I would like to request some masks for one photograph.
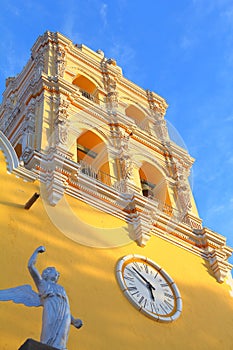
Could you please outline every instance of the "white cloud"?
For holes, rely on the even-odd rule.
[[[232,4],[232,0],[192,0],[193,5],[199,13],[201,13],[204,15],[209,13],[215,10],[218,10],[229,4],[231,5]]]
[[[195,41],[187,36],[183,36],[181,39],[180,46],[182,49],[187,50],[193,47],[195,42]]]
[[[76,31],[77,27],[78,27],[77,24],[79,21],[80,14],[76,10],[75,3],[74,5],[73,1],[70,1],[69,5],[66,9],[64,6],[63,11],[65,12],[65,16],[61,18],[63,18],[63,22],[61,28],[62,28],[60,31],[69,38],[75,43],[82,43],[81,37],[80,33]]]
[[[229,157],[229,159],[227,161],[228,164],[232,164],[233,166],[233,156]]]
[[[229,115],[231,116],[226,117],[224,121],[227,122],[232,122],[233,120],[233,115]]]
[[[114,58],[120,61],[122,65],[126,65],[134,59],[135,55],[135,51],[129,46],[125,44],[119,43],[115,43],[110,49],[110,53],[113,59]]]
[[[122,67],[124,76],[129,79],[132,80],[132,76],[133,77],[137,76],[138,80],[143,80],[144,78],[142,69],[138,67],[137,62],[136,52],[131,46],[126,44],[125,42],[119,41],[114,41],[113,39],[113,43],[108,52],[108,56],[116,60],[117,64],[121,67]]]
[[[19,53],[17,56],[15,50],[16,46],[14,38],[12,34],[7,30],[5,30],[3,34],[4,40],[1,41],[0,46],[0,51],[5,53],[4,54],[4,62],[1,66],[0,69],[2,72],[3,76],[7,78],[9,76],[15,76],[22,68],[25,63],[25,57],[20,56]]]
[[[71,12],[67,12],[69,13],[66,13],[65,20],[63,24],[63,31],[65,35],[66,35],[73,40],[74,40],[73,29],[74,28],[75,20],[74,16]]]
[[[20,16],[21,12],[20,14],[20,8],[15,6],[14,4],[10,3],[8,3],[7,6],[7,11],[8,9],[10,13],[11,12],[14,16]]]
[[[233,18],[233,6],[231,6],[220,13],[221,16],[224,17],[224,19],[228,20],[230,25],[232,25],[233,23],[232,24]]]
[[[101,6],[100,11],[100,15],[104,25],[105,27],[107,24],[107,9],[108,7],[106,3],[102,3]]]
[[[225,212],[225,206],[222,204],[212,204],[208,210],[207,209],[206,216],[206,220],[209,220],[207,221],[212,222],[218,218],[220,219]]]

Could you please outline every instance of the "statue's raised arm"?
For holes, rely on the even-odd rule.
[[[40,253],[44,253],[45,251],[45,247],[43,246],[39,246],[34,252],[30,258],[28,262],[28,268],[31,275],[38,289],[39,289],[39,286],[42,280],[42,277],[39,272],[35,266],[38,254]]]

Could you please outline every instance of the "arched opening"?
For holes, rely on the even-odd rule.
[[[144,112],[140,109],[133,105],[131,105],[125,109],[125,114],[134,120],[138,127],[139,126],[141,129],[146,130],[147,130],[149,126],[147,118]]]
[[[170,215],[172,214],[172,209],[171,202],[167,187],[166,181],[164,175],[154,166],[148,162],[144,162],[139,170],[139,174],[141,183],[142,192],[143,196],[153,199],[158,200],[159,204],[159,209],[165,212]]]
[[[77,160],[81,165],[81,172],[86,175],[98,180],[110,186],[111,186],[112,182],[112,176],[110,176],[110,169],[109,165],[107,148],[103,140],[96,134],[89,130],[84,132],[78,137],[77,142]]]
[[[79,87],[81,93],[84,97],[97,103],[98,101],[98,93],[97,84],[96,84],[92,81],[83,75],[79,75],[73,80],[73,84]]]

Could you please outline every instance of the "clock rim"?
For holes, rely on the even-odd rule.
[[[135,308],[140,312],[156,321],[161,322],[167,323],[172,322],[177,319],[181,315],[182,309],[182,300],[181,295],[177,286],[174,280],[170,276],[160,265],[156,263],[151,259],[145,256],[137,254],[128,254],[118,260],[116,267],[116,277],[121,289],[126,297]],[[127,286],[124,280],[123,273],[123,268],[129,261],[134,259],[137,259],[148,263],[157,270],[168,283],[169,287],[172,291],[175,299],[175,312],[172,314],[167,316],[163,316],[153,313],[139,305],[128,290]]]

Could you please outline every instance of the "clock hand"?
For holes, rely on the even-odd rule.
[[[146,282],[148,287],[150,287],[150,289],[154,289],[155,291],[155,287],[141,274],[138,270],[133,267],[131,268]]]
[[[149,288],[152,299],[154,302],[155,299],[152,288],[153,287],[150,283],[148,286],[148,288]],[[155,288],[154,289],[155,291]]]
[[[140,277],[141,278],[146,282],[146,285],[149,289],[151,296],[151,297],[154,302],[155,298],[153,292],[154,289],[155,291],[155,287],[141,274],[138,270],[133,267],[132,268]]]

